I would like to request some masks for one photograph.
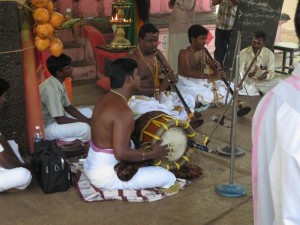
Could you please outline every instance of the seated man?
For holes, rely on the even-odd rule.
[[[120,180],[114,168],[118,161],[133,162],[137,162],[152,159],[160,159],[167,155],[169,151],[164,146],[154,145],[149,152],[133,149],[129,147],[130,140],[130,136],[134,128],[134,123],[132,110],[128,106],[127,102],[132,95],[140,91],[141,79],[138,73],[138,66],[135,60],[127,58],[121,58],[114,61],[111,66],[111,72],[110,79],[112,90],[99,99],[95,107],[92,118],[92,140],[88,154],[84,164],[84,172],[92,184],[98,188],[109,189],[125,189],[129,190],[136,189],[142,189],[156,187],[169,188],[175,183],[176,179],[172,173],[161,167],[155,166],[151,166],[139,168],[135,175],[128,181],[124,181]]]
[[[83,142],[89,141],[91,136],[90,125],[90,118],[92,114],[91,110],[87,108],[77,109],[70,103],[66,92],[66,88],[63,82],[66,78],[71,76],[72,72],[72,67],[70,66],[71,58],[65,54],[61,54],[59,57],[51,56],[47,59],[47,67],[52,76],[51,76],[41,84],[39,88],[40,92],[44,125],[45,135],[46,139],[52,140],[53,139],[58,139],[69,142],[73,141],[77,139]]]
[[[258,56],[251,68],[248,75],[245,79],[243,89],[239,91],[239,95],[247,95],[252,96],[259,95],[259,91],[263,94],[267,93],[272,88],[279,83],[280,79],[276,76],[274,71],[275,67],[275,57],[273,52],[264,46],[267,36],[264,31],[256,31],[252,40],[252,45],[244,49],[240,53],[240,68],[239,66],[240,77],[243,78],[244,74],[248,70],[250,65],[258,51],[261,51]]]
[[[7,141],[5,137],[0,133],[0,192],[6,191],[23,190],[30,184],[32,177],[31,173],[28,169],[24,168],[25,166],[23,159],[22,159],[18,150],[17,145],[13,140]],[[6,93],[10,86],[8,82],[0,78],[0,110],[3,106],[6,98]]]
[[[200,25],[196,24],[191,26],[188,30],[188,36],[190,44],[187,48],[180,50],[178,57],[178,71],[180,75],[178,83],[178,87],[183,94],[189,93],[195,98],[197,102],[201,102],[202,104],[219,103],[225,103],[226,96],[227,92],[227,87],[222,80],[216,80],[226,74],[222,70],[220,64],[215,60],[211,57],[205,46],[208,33],[207,29]]]
[[[182,104],[178,97],[175,93],[169,92],[167,94],[166,89],[170,86],[170,82],[175,83],[178,81],[178,77],[171,68],[160,50],[158,49],[159,31],[154,25],[149,23],[144,25],[140,28],[137,48],[136,48],[126,56],[137,61],[141,79],[141,89],[137,94],[142,96],[134,96],[129,103],[129,105],[136,115],[140,115],[150,111],[159,110],[180,119],[187,119],[188,115],[182,107]],[[185,95],[184,98],[186,103],[193,113],[195,105],[195,99],[191,96]],[[181,106],[181,110],[174,110],[176,106]]]

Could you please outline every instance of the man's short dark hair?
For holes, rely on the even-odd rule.
[[[10,89],[10,84],[5,80],[1,78],[0,79],[0,96],[2,96],[7,90],[8,92],[9,87]]]
[[[153,24],[149,23],[146,23],[140,27],[139,33],[139,37],[142,39],[144,39],[144,37],[145,37],[147,33],[159,33],[158,27],[157,29]]]
[[[201,35],[206,35],[208,34],[208,30],[204,27],[203,26],[198,24],[195,24],[189,27],[191,28],[188,29],[188,33],[189,43],[193,42],[192,41],[192,38],[196,38],[200,36]]]
[[[294,21],[295,25],[295,29],[298,37],[300,40],[300,2],[299,0],[296,8],[296,9]]]
[[[267,40],[267,34],[263,31],[257,31],[254,33],[254,37],[257,38],[262,38],[264,42]]]
[[[61,54],[59,57],[51,56],[47,59],[47,67],[50,73],[55,77],[57,76],[57,71],[62,71],[64,67],[69,66],[71,63],[71,59],[68,55],[64,54]]]
[[[111,89],[119,88],[123,87],[125,80],[127,76],[132,76],[134,71],[138,66],[137,62],[133,59],[129,58],[118,58],[120,59],[116,59],[111,65],[110,78]]]

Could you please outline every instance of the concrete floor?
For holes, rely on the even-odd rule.
[[[148,203],[131,203],[119,201],[113,201],[88,203],[81,201],[74,186],[65,192],[44,195],[35,178],[26,191],[15,193],[0,193],[0,225],[81,225],[85,224],[92,225],[119,225],[123,224],[138,225],[209,225],[248,225],[253,224],[253,205],[251,179],[251,119],[257,104],[262,97],[247,97],[243,96],[239,98],[247,105],[253,108],[247,116],[237,119],[236,134],[236,145],[245,151],[244,155],[235,157],[233,168],[233,182],[244,186],[248,192],[245,196],[234,198],[220,196],[215,191],[215,186],[221,184],[230,182],[230,157],[219,154],[195,151],[191,159],[192,163],[199,165],[204,171],[203,178],[192,183],[185,189],[170,197],[156,202]],[[104,92],[97,87],[94,81],[73,82],[73,105],[93,105]],[[211,108],[203,113],[205,120],[204,124],[197,130],[197,142],[202,144],[205,136],[210,134],[216,124],[209,118],[213,115],[220,116],[225,108]],[[212,150],[230,143],[230,137],[231,129],[222,126],[218,126],[208,146]],[[231,108],[226,114],[225,122],[231,122]],[[280,64],[282,55],[276,53],[276,64]],[[289,32],[285,32],[285,38],[291,38]],[[299,61],[299,54],[295,61]],[[295,36],[292,40],[296,43]]]

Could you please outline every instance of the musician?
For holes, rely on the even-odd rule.
[[[112,90],[100,98],[96,104],[91,121],[92,138],[88,155],[84,165],[85,173],[93,185],[99,188],[110,189],[125,189],[129,190],[136,189],[136,190],[156,187],[169,188],[175,183],[176,179],[172,173],[161,167],[155,166],[141,167],[129,181],[121,181],[115,172],[114,168],[118,161],[133,162],[137,162],[152,159],[160,159],[167,155],[169,151],[165,146],[159,146],[159,143],[153,146],[149,152],[138,151],[129,147],[130,140],[130,136],[134,128],[133,112],[128,106],[127,102],[133,94],[140,91],[141,81],[139,74],[138,66],[136,61],[128,58],[120,58],[112,63],[110,81]]]
[[[187,119],[188,116],[183,107],[181,102],[176,94],[171,92],[166,92],[170,85],[170,83],[177,83],[178,79],[178,75],[173,71],[161,51],[157,48],[159,44],[159,31],[153,24],[147,23],[140,28],[137,48],[136,48],[126,56],[137,61],[141,79],[141,89],[137,94],[140,96],[136,96],[128,103],[132,109],[138,116],[147,112],[157,110],[164,112],[180,119]],[[185,95],[184,97],[189,108],[193,111],[195,105],[195,101],[193,97],[189,95]],[[156,53],[160,59],[163,65],[161,65],[156,56]],[[165,67],[164,74],[162,70],[162,66]],[[175,106],[180,106],[178,111]]]
[[[254,216],[254,225],[300,225],[300,219],[299,213],[300,203],[300,140],[299,136],[300,118],[300,102],[296,99],[300,98],[300,63],[298,63],[293,71],[291,76],[282,81],[265,95],[260,102],[253,117],[252,136],[252,173]],[[296,9],[295,20],[295,30],[300,41],[300,1],[298,1]]]
[[[181,49],[178,56],[178,71],[180,75],[178,83],[178,87],[183,94],[188,93],[192,95],[196,100],[198,102],[200,102],[205,105],[206,104],[216,103],[217,104],[221,103],[225,103],[225,98],[227,91],[226,86],[222,80],[217,80],[225,74],[220,65],[216,60],[212,59],[209,54],[205,46],[208,33],[207,29],[200,25],[196,24],[191,26],[188,30],[188,36],[190,45],[184,49]]]
[[[0,192],[7,191],[12,191],[23,190],[30,184],[32,176],[29,170],[25,168],[24,160],[22,159],[18,150],[17,145],[13,140],[7,141],[5,137],[0,133]],[[0,79],[0,109],[3,108],[6,99],[6,95],[10,85],[8,82],[1,78]]]
[[[249,67],[253,59],[258,51],[260,51],[255,62],[251,68],[249,73],[245,80],[243,85],[243,89],[239,91],[239,95],[247,95],[252,96],[259,95],[259,92],[263,94],[267,93],[270,90],[279,83],[281,79],[280,80],[274,71],[275,69],[275,57],[273,52],[264,46],[267,36],[265,32],[261,31],[256,31],[252,40],[252,45],[244,49],[240,53],[240,68],[239,66],[240,77],[242,78]]]

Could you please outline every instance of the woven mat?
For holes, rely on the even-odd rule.
[[[85,174],[83,172],[83,168],[77,163],[72,163],[71,166],[72,173],[76,173],[76,180],[75,178],[76,187],[80,197],[84,201],[89,202],[100,201],[115,200],[119,200],[131,202],[150,202],[160,200],[178,193],[179,192],[170,193],[166,193],[156,188],[147,189],[141,190],[105,190],[94,187],[89,181]],[[177,179],[177,181],[181,186],[180,190],[184,189],[190,182],[183,179]]]

